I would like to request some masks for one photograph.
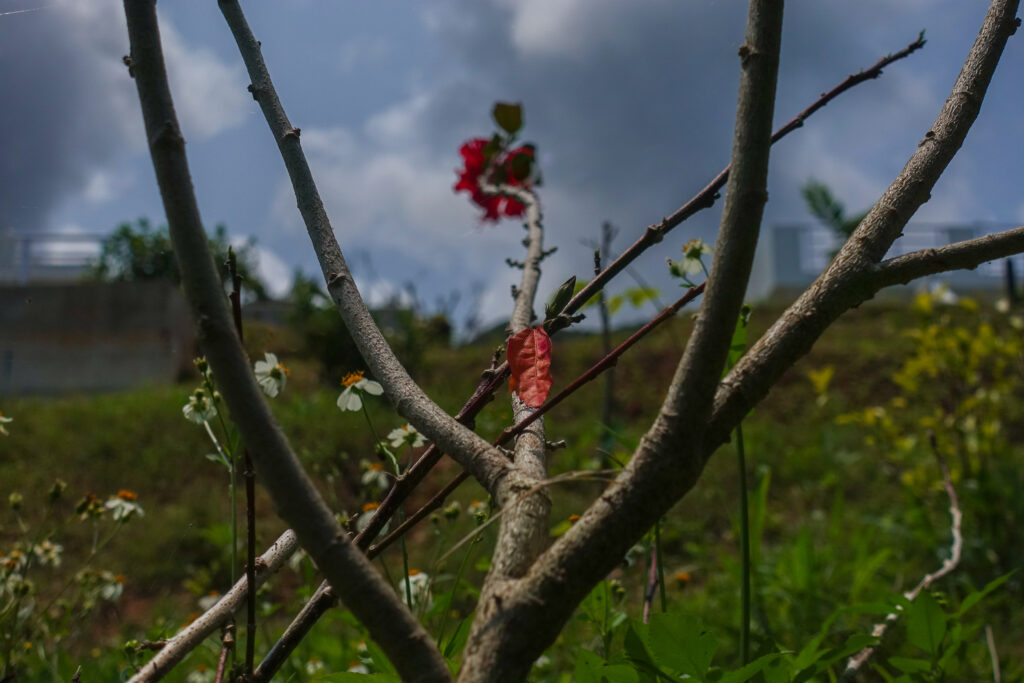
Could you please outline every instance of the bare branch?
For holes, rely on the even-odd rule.
[[[876,273],[876,285],[878,289],[898,284],[905,284],[918,278],[958,269],[973,269],[983,263],[1019,253],[1024,252],[1024,226],[997,233],[959,242],[941,247],[916,251],[886,260],[878,265]]]
[[[567,304],[565,312],[570,314],[576,311],[646,249],[661,240],[665,233],[699,211],[712,205],[720,189],[725,186],[731,166],[726,166],[701,192],[657,226],[657,230],[650,229],[609,267],[595,274],[595,278]],[[848,77],[816,100],[772,135],[773,144],[802,125],[806,119],[844,92],[861,83],[880,76],[883,68],[924,46],[925,41],[920,37],[904,49],[883,58],[867,69]],[[393,514],[398,505],[443,456],[432,444],[416,464],[391,489],[360,537],[374,539]],[[508,374],[508,364],[503,362],[487,371],[473,394],[455,418],[468,425]],[[550,325],[547,330],[553,335],[561,329],[562,325]]]
[[[827,327],[846,311],[872,297],[883,284],[876,275],[879,262],[915,212],[928,199],[931,189],[958,149],[976,118],[990,80],[1007,40],[1016,30],[1017,0],[992,0],[980,31],[953,89],[932,127],[900,173],[865,218],[827,269],[754,345],[723,381],[716,396],[706,448],[708,456],[720,444],[728,440],[730,431],[768,392],[781,375],[809,350]]]
[[[626,469],[554,546],[542,555],[524,578],[509,584],[486,623],[475,625],[473,638],[468,643],[459,681],[491,681],[497,672],[511,680],[524,679],[532,662],[556,635],[577,604],[672,503],[696,481],[703,463],[699,448],[704,417],[710,410],[709,401],[723,365],[751,266],[766,193],[767,168],[782,22],[782,0],[751,0],[746,42],[740,51],[742,70],[733,153],[733,174],[730,179],[720,233],[718,253],[698,322],[658,419],[645,436]],[[704,354],[707,368],[696,361]]]
[[[508,582],[524,575],[545,544],[551,505],[550,495],[546,488],[535,485],[546,478],[546,452],[544,420],[533,418],[528,429],[524,424],[516,437],[512,467],[514,475],[505,478],[495,499],[502,512],[497,540],[490,568],[484,582],[470,632],[470,641],[500,607],[503,592]],[[513,335],[529,328],[535,317],[533,308],[540,272],[540,263],[544,255],[540,208],[536,195],[531,191],[506,185],[495,187],[481,184],[482,192],[510,194],[526,207],[527,251],[521,280],[510,321],[510,328]],[[512,393],[513,424],[521,424],[537,412]],[[463,667],[472,667],[473,650],[469,647],[463,659]]]
[[[184,146],[165,72],[154,1],[126,0],[125,7],[131,47],[130,63],[137,87],[149,146],[186,294],[198,327],[201,344],[226,402],[281,517],[294,529],[301,542],[343,600],[390,657],[402,675],[409,680],[446,680],[449,676],[447,666],[431,639],[361,552],[348,539],[300,465],[265,402],[239,340],[210,253],[192,186]]]
[[[219,5],[236,41],[252,82],[250,90],[261,108],[279,148],[293,187],[298,206],[320,264],[329,292],[365,362],[398,412],[423,434],[467,469],[491,492],[508,471],[508,462],[483,439],[451,417],[431,400],[412,379],[392,351],[373,319],[358,291],[340,248],[301,147],[299,129],[292,126],[277,95],[261,53],[260,45],[253,35],[237,0],[219,0]]]
[[[515,504],[516,509],[506,512],[489,576],[521,576],[539,552],[546,536],[550,501],[546,491],[541,491]],[[492,189],[513,197],[526,207],[526,254],[522,276],[509,324],[512,335],[529,328],[535,319],[534,306],[540,275],[540,263],[545,254],[539,201],[535,193],[526,189],[509,185],[491,188],[482,183],[481,190],[486,193]],[[502,507],[520,493],[546,478],[546,457],[544,422],[531,417],[537,411],[528,407],[513,394],[511,398],[513,406],[513,422],[518,424],[530,418],[533,424],[532,428],[519,430],[514,450],[513,469],[519,476],[509,478],[508,486],[501,486],[495,501]]]
[[[575,295],[566,308],[567,313],[575,312],[629,264],[650,247],[660,242],[668,232],[695,214],[714,205],[721,189],[726,186],[731,166],[727,165],[696,195],[669,216],[656,224],[648,226],[643,235]],[[851,75],[820,97],[775,132],[772,136],[772,144],[804,125],[806,119],[840,95],[859,84],[880,76],[884,67],[911,54],[922,47],[926,42],[922,35],[904,49],[880,59],[872,66],[856,74]]]
[[[255,683],[261,683],[270,681],[292,652],[305,637],[320,617],[336,604],[336,600],[328,582],[323,582],[264,658],[254,672],[253,677]]]
[[[157,654],[130,679],[129,683],[150,683],[159,680],[187,655],[218,629],[230,620],[235,612],[244,604],[248,590],[248,580],[243,576],[217,603],[171,639],[167,640]],[[277,571],[299,546],[297,537],[293,531],[287,529],[257,561],[256,586],[262,585],[266,578]]]
[[[937,446],[934,433],[929,435],[932,451],[942,471],[944,487],[949,498],[949,509],[951,520],[951,539],[950,555],[935,572],[925,575],[915,587],[903,595],[911,603],[938,580],[955,570],[960,562],[963,548],[962,525],[962,514],[956,492],[953,486],[949,469]],[[840,681],[851,681],[853,677],[874,655],[878,648],[877,644],[865,648],[849,659],[847,666],[841,677]],[[902,605],[897,605],[892,613],[887,614],[883,621],[875,625],[871,635],[878,639],[883,638],[888,628],[898,620],[903,610]]]
[[[651,429],[677,429],[684,425],[672,425],[675,415],[692,415],[686,426],[692,428],[704,425],[713,392],[721,376],[752,267],[764,205],[767,201],[767,176],[782,25],[782,2],[769,1],[750,3],[746,42],[739,50],[742,69],[730,174],[721,223],[710,273],[698,318],[666,400],[661,419]]]

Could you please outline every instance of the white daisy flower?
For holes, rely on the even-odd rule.
[[[699,238],[696,238],[687,242],[682,248],[684,254],[684,258],[681,265],[684,275],[695,275],[701,273],[704,269],[702,259],[704,255],[712,253],[712,247]]]
[[[183,407],[182,412],[185,418],[197,424],[201,425],[217,415],[217,410],[213,402],[207,394],[206,390],[202,388],[197,388],[189,398],[188,403]]]
[[[379,396],[383,394],[383,388],[378,382],[366,379],[362,371],[347,374],[341,383],[345,387],[336,402],[341,411],[358,411],[362,409],[362,393]]]
[[[409,574],[399,587],[400,597],[405,598],[408,583],[408,593],[411,597],[413,609],[418,610],[422,607],[424,609],[430,609],[432,602],[432,598],[430,590],[430,586],[431,580],[429,575],[416,569],[410,569]]]
[[[277,396],[285,387],[287,377],[290,373],[289,369],[279,362],[275,354],[266,351],[264,360],[255,362],[254,369],[257,381],[265,394],[272,398]]]
[[[407,424],[404,426],[390,431],[387,436],[390,442],[391,447],[397,449],[407,445],[417,449],[425,444],[425,438],[412,426]]]
[[[105,508],[111,510],[114,521],[127,521],[131,516],[136,515],[140,517],[144,515],[144,511],[137,502],[137,494],[128,490],[121,490],[117,495],[110,498],[105,504]]]

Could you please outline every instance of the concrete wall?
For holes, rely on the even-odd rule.
[[[190,367],[194,352],[194,334],[183,295],[176,286],[163,282],[140,282],[10,286],[0,287],[0,395],[54,394],[80,392],[112,391],[152,384],[173,382]]]

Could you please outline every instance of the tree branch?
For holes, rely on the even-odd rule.
[[[279,148],[293,187],[299,209],[316,253],[330,294],[363,359],[397,411],[428,439],[436,444],[475,476],[490,493],[508,472],[508,462],[499,452],[471,430],[460,424],[432,401],[412,379],[392,351],[373,319],[360,295],[337,241],[301,147],[299,130],[291,125],[276,92],[261,54],[260,45],[253,35],[237,0],[219,0],[219,5],[236,42],[251,79],[250,91],[260,106]]]
[[[926,201],[933,186],[959,148],[976,118],[988,85],[1007,40],[1016,30],[1017,0],[993,0],[957,81],[931,129],[920,143],[904,168],[864,219],[827,269],[798,299],[740,360],[723,381],[716,395],[706,447],[707,456],[719,445],[728,440],[730,431],[768,392],[781,375],[809,350],[827,327],[846,311],[872,297],[888,281],[875,273],[888,271],[888,266],[879,267],[878,263],[918,208]]]
[[[610,266],[595,274],[595,278],[569,302],[565,310],[567,314],[574,313],[647,248],[660,241],[665,233],[678,225],[697,212],[712,205],[720,189],[725,186],[730,169],[727,165],[702,191],[660,224],[651,228]],[[401,502],[443,456],[433,443],[410,470],[390,490],[368,526],[357,539],[361,547],[367,547],[391,517]],[[806,119],[844,92],[861,83],[880,76],[883,68],[923,47],[925,40],[921,36],[904,49],[882,58],[871,67],[848,77],[816,100],[772,135],[772,144],[803,125]],[[470,426],[474,418],[508,374],[507,361],[487,371],[473,394],[455,418]],[[561,320],[557,324],[547,325],[548,332],[553,335],[565,326]],[[362,538],[369,538],[364,545]]]
[[[731,168],[728,164],[696,195],[660,223],[648,226],[642,236],[575,295],[566,308],[567,313],[576,312],[614,277],[648,248],[660,242],[668,232],[695,214],[714,205],[721,189],[726,185]],[[904,49],[882,58],[869,68],[848,77],[816,100],[775,132],[772,136],[772,144],[804,125],[806,119],[840,95],[859,84],[880,76],[884,67],[909,55],[925,45],[923,34]]]
[[[157,654],[130,679],[129,683],[150,683],[159,680],[187,655],[229,620],[243,604],[248,593],[248,580],[243,576],[216,604],[164,644]],[[299,546],[298,539],[293,531],[287,529],[258,560],[255,585],[259,586],[272,574],[277,571]]]
[[[878,264],[875,275],[876,280],[875,284],[878,289],[898,284],[906,284],[913,280],[930,275],[961,269],[973,269],[986,262],[1024,252],[1024,226],[1005,231],[955,243],[941,247],[916,251],[886,260]]]
[[[459,677],[459,681],[491,681],[497,673],[510,680],[524,679],[532,662],[555,637],[581,599],[613,568],[628,549],[696,480],[704,463],[699,448],[704,415],[710,411],[709,400],[723,366],[751,266],[766,193],[767,167],[782,21],[782,0],[751,0],[746,43],[740,50],[742,67],[732,165],[716,260],[698,321],[658,418],[645,436],[626,469],[569,530],[536,562],[525,577],[509,585],[487,622],[474,629]]]
[[[125,0],[125,6],[131,49],[130,63],[137,87],[149,146],[183,283],[198,329],[200,342],[225,400],[281,517],[293,528],[304,547],[344,601],[388,655],[404,678],[411,680],[446,680],[450,677],[445,662],[427,633],[359,550],[348,539],[299,464],[265,402],[237,336],[215,266],[212,261],[191,182],[184,145],[166,78],[154,0]]]
[[[492,576],[521,576],[538,553],[546,535],[550,501],[545,489],[517,503],[514,510],[506,511],[499,532],[499,538],[485,589]],[[535,318],[534,305],[540,274],[540,263],[544,256],[540,205],[535,193],[522,188],[506,185],[496,188],[481,184],[482,192],[499,192],[514,198],[526,207],[526,254],[522,276],[509,324],[512,336],[530,327]],[[542,420],[531,420],[532,428],[519,430],[514,447],[513,469],[520,475],[514,486],[502,487],[501,496],[495,500],[501,508],[546,477],[545,429]],[[534,412],[512,393],[513,423],[518,424],[531,417]]]
[[[535,485],[546,479],[546,449],[544,421],[534,418],[528,429],[524,424],[516,438],[512,465],[514,476],[507,477],[494,501],[503,510],[490,570],[484,580],[470,632],[469,642],[475,641],[477,632],[499,611],[507,583],[524,575],[545,544],[551,503],[547,488]],[[533,308],[540,272],[540,262],[544,255],[540,208],[536,195],[531,191],[506,185],[498,187],[481,185],[482,192],[509,194],[526,207],[526,227],[528,234],[524,243],[527,250],[521,281],[510,320],[510,330],[513,335],[529,328],[535,317]],[[535,412],[513,393],[511,397],[513,412],[513,423],[518,425],[531,418]],[[480,651],[469,645],[463,657],[463,668],[472,668],[474,656]]]

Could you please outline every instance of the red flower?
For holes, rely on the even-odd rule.
[[[465,167],[460,173],[459,181],[455,186],[456,191],[464,190],[474,193],[478,191],[479,178],[485,169],[485,159],[483,150],[489,140],[478,138],[468,141],[461,146],[459,153],[463,158]]]
[[[484,209],[483,220],[497,222],[502,216],[521,217],[525,212],[525,205],[515,199],[498,194],[486,194],[480,189],[481,179],[490,183],[495,182],[529,188],[529,177],[516,178],[518,169],[518,175],[523,175],[523,168],[529,169],[529,165],[514,161],[518,157],[525,155],[532,159],[535,153],[532,147],[524,146],[510,151],[502,158],[489,166],[483,150],[491,141],[481,138],[474,138],[464,143],[459,150],[464,162],[464,168],[457,171],[459,178],[454,188],[455,192],[464,191],[470,193],[473,202]],[[485,177],[490,168],[491,172]]]

